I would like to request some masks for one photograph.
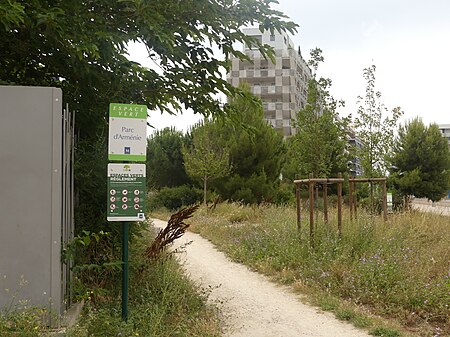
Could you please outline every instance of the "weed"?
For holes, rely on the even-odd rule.
[[[382,337],[399,337],[400,335],[401,334],[397,331],[392,329],[386,328],[382,328],[378,327],[373,329],[369,332],[370,335]]]
[[[29,337],[46,336],[48,332],[48,327],[44,323],[47,313],[45,309],[35,308],[30,308],[18,311],[14,310],[7,313],[0,314],[0,331],[2,337],[14,337],[18,336],[23,337]]]
[[[355,316],[354,312],[352,310],[347,308],[342,308],[344,309],[338,309],[336,312],[336,317],[341,320],[345,321],[349,321],[353,319]]]
[[[68,337],[83,337],[94,336],[98,337],[121,336],[159,336],[163,337],[176,336],[213,336],[220,336],[220,329],[215,308],[205,304],[208,292],[194,286],[184,275],[179,264],[172,255],[164,252],[158,248],[153,255],[148,258],[148,241],[154,238],[152,232],[147,234],[131,243],[130,250],[129,316],[127,323],[121,321],[121,307],[117,300],[111,299],[97,303],[88,301],[80,322],[68,332]]]
[[[337,233],[337,211],[330,210],[328,225],[319,220],[315,226],[314,250],[309,243],[309,224],[303,219],[301,230],[297,231],[295,208],[266,205],[257,208],[228,203],[217,204],[213,213],[200,209],[193,218],[192,230],[205,236],[236,261],[244,263],[284,284],[291,284],[303,290],[312,288],[318,293],[325,293],[329,296],[343,299],[356,307],[365,307],[373,314],[400,320],[406,327],[421,331],[422,336],[433,335],[436,326],[442,335],[450,334],[450,319],[448,315],[450,299],[450,276],[448,266],[450,259],[450,232],[448,228],[448,217],[412,212],[391,215],[386,223],[379,217],[358,210],[358,219],[350,221],[348,210],[343,211],[342,238]],[[345,310],[339,313],[343,318],[361,326],[371,327],[370,323],[356,314],[351,318]],[[343,308],[329,300],[317,304],[326,310],[339,311]],[[241,222],[237,224],[230,221],[240,217]]]

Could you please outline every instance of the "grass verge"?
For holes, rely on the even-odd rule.
[[[68,333],[68,337],[106,336],[150,336],[154,337],[175,336],[220,336],[220,327],[217,312],[212,306],[206,304],[208,293],[192,284],[184,275],[179,264],[173,256],[164,256],[156,260],[147,260],[143,254],[152,239],[150,235],[145,235],[136,241],[130,249],[129,317],[128,322],[122,322],[121,315],[120,299],[110,299],[106,298],[95,303],[89,301],[79,323]]]
[[[343,237],[337,236],[336,214],[331,214],[329,224],[319,221],[316,226],[315,249],[311,248],[309,241],[309,224],[303,223],[301,231],[297,232],[295,208],[264,205],[260,207],[248,207],[237,204],[220,204],[213,212],[203,209],[197,212],[192,221],[192,230],[207,238],[236,261],[243,263],[283,284],[289,284],[299,291],[309,294],[309,299],[324,309],[333,311],[337,317],[369,330],[373,336],[396,336],[404,335],[427,336],[450,336],[449,306],[450,302],[450,276],[449,272],[450,250],[450,232],[448,228],[448,218],[433,214],[424,214],[415,212],[391,215],[387,223],[380,218],[359,211],[357,220],[351,221],[344,211]],[[390,319],[388,323],[381,317]]]
[[[129,313],[128,322],[124,323],[121,318],[121,302],[117,295],[120,289],[120,278],[114,289],[98,291],[87,291],[86,304],[79,322],[66,333],[67,337],[107,337],[116,336],[171,337],[180,336],[191,337],[220,336],[221,332],[218,311],[212,305],[206,304],[208,291],[197,287],[188,279],[184,275],[178,262],[173,256],[165,255],[156,260],[145,258],[145,250],[153,240],[152,233],[147,233],[142,237],[136,240],[130,247]],[[46,313],[41,309],[32,308],[25,310],[12,310],[6,313],[0,313],[0,337],[43,337],[51,336],[51,330],[42,323]]]

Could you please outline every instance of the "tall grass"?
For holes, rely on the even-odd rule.
[[[209,239],[230,255],[234,260],[245,263],[256,270],[271,276],[281,283],[290,284],[300,289],[313,289],[345,300],[349,303],[365,308],[375,314],[398,319],[407,330],[414,331],[421,329],[419,335],[442,336],[450,335],[450,222],[448,217],[413,212],[409,213],[390,215],[388,222],[359,210],[357,220],[350,221],[348,213],[344,212],[342,237],[338,237],[336,212],[332,212],[329,223],[325,224],[320,219],[316,225],[314,250],[309,243],[309,223],[303,222],[301,232],[297,231],[295,208],[287,207],[264,206],[251,208],[236,204],[221,204],[213,213],[202,210],[193,219],[193,229]]]
[[[83,337],[94,336],[98,337],[121,336],[156,336],[161,337],[168,336],[220,336],[220,328],[215,309],[206,303],[208,293],[191,283],[184,275],[179,264],[174,257],[168,255],[155,260],[150,260],[145,257],[145,250],[153,239],[153,235],[147,235],[133,243],[130,252],[129,316],[128,322],[122,322],[121,315],[120,299],[108,297],[101,298],[97,297],[96,302],[88,301],[80,321],[68,334],[68,337]]]

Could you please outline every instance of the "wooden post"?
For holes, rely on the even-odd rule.
[[[374,195],[373,188],[373,184],[370,178],[369,177],[368,183],[369,181],[370,191],[370,211],[371,215],[373,215],[375,214],[373,198],[373,193]]]
[[[383,183],[383,205],[384,221],[387,221],[387,191],[386,180],[384,180]]]
[[[340,180],[338,183],[337,189],[338,187],[338,206],[337,204],[338,210],[338,230],[339,236],[342,236],[342,184],[343,184]],[[342,178],[342,174],[340,172],[338,175],[338,178]]]
[[[356,192],[357,190],[355,182],[352,183],[354,183],[353,188],[354,195],[353,196],[353,201],[354,211],[355,219],[357,219],[357,192]]]
[[[328,190],[327,192],[328,188],[327,182],[323,184],[323,189],[324,211],[324,220],[325,224],[328,224],[328,196],[327,198]]]
[[[314,184],[310,179],[309,184],[309,201],[310,221],[310,243],[313,248],[314,246]]]
[[[353,182],[351,176],[349,179],[349,201],[350,215],[350,219],[353,220]]]
[[[300,189],[300,183],[296,184],[296,197],[297,215],[297,229],[300,233],[301,229],[301,208]]]

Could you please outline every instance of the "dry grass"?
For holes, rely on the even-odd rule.
[[[242,262],[282,283],[295,285],[307,292],[314,291],[316,299],[326,295],[340,299],[356,308],[355,314],[340,313],[352,321],[363,321],[357,313],[357,308],[364,308],[364,311],[400,322],[404,332],[420,336],[450,336],[450,247],[449,217],[413,212],[390,215],[386,224],[382,219],[359,210],[358,220],[350,221],[348,212],[344,211],[342,239],[337,234],[337,221],[335,212],[331,212],[329,224],[325,224],[320,219],[316,225],[315,250],[309,245],[309,223],[303,222],[301,232],[297,231],[295,208],[264,205],[260,207],[247,207],[240,204],[218,204],[213,212],[202,209],[194,216],[192,230],[201,233],[237,261]],[[394,337],[397,330],[383,327],[373,327],[375,335],[388,329]],[[342,308],[334,310],[337,315]]]

